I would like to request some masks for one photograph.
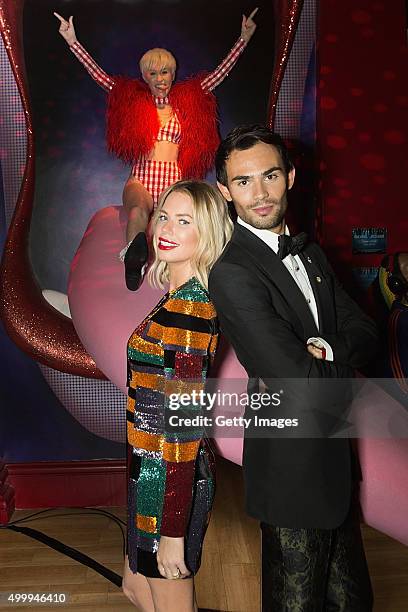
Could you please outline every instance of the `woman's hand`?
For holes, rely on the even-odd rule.
[[[55,12],[53,13],[60,22],[59,32],[66,41],[70,46],[74,44],[77,40],[73,23],[73,16],[69,16],[69,21],[65,20],[62,16]]]
[[[248,18],[244,15],[243,15],[241,31],[241,37],[248,43],[255,31],[257,26],[253,19],[258,10],[257,6],[252,12]]]
[[[183,578],[191,574],[185,565],[184,560],[184,537],[175,537],[161,536],[157,556],[157,562],[159,571],[162,576],[168,579],[172,579]]]

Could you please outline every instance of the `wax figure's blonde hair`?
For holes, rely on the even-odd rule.
[[[232,234],[233,225],[228,213],[227,205],[219,190],[205,181],[189,180],[183,180],[175,183],[166,189],[161,195],[156,209],[152,218],[152,233],[154,233],[162,209],[168,196],[172,193],[182,193],[187,195],[191,198],[193,205],[193,220],[198,230],[199,237],[197,247],[191,263],[194,276],[199,280],[204,287],[208,288],[208,276],[211,268],[219,257]],[[168,263],[159,260],[156,241],[153,236],[153,243],[154,259],[148,271],[148,281],[153,287],[164,288],[164,284],[169,281]]]
[[[176,61],[174,57],[168,50],[161,48],[154,48],[147,51],[141,58],[139,62],[140,70],[142,75],[150,70],[159,70],[166,68],[170,70],[174,75],[176,69]]]

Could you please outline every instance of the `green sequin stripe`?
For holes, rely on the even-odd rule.
[[[205,290],[198,280],[193,278],[184,285],[171,294],[170,299],[174,298],[191,301],[199,302],[208,303],[210,300]]]
[[[194,404],[190,404],[186,406],[184,405],[180,406],[180,413],[182,410],[184,415],[184,411],[192,412],[192,416],[197,416],[197,413],[199,413],[203,410],[201,405]],[[170,400],[166,396],[165,401],[165,406],[166,414],[168,410],[168,414],[170,415],[173,413],[177,414],[177,410],[173,409],[170,408]]]
[[[149,457],[142,457],[141,466],[139,477],[137,483],[137,513],[146,516],[153,516],[157,517],[157,533],[154,534],[138,529],[139,533],[149,538],[156,538],[160,530],[163,506],[164,504],[164,496],[166,476],[166,466],[161,459],[157,459]]]
[[[192,442],[201,439],[203,436],[203,427],[196,429],[191,428],[187,431],[170,432],[164,431],[164,436],[166,441],[170,443],[174,443],[184,441],[188,442]]]
[[[143,352],[137,350],[130,347],[128,347],[128,355],[129,359],[137,360],[151,363],[156,364],[162,366],[163,364],[163,357],[158,355],[150,354]]]

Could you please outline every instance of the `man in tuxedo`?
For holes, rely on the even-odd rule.
[[[220,145],[216,157],[217,183],[224,197],[233,202],[238,216],[232,239],[211,271],[209,282],[210,296],[216,307],[223,332],[234,348],[239,360],[247,372],[252,390],[258,381],[271,392],[277,379],[283,391],[281,406],[269,408],[269,417],[298,418],[300,427],[279,428],[273,435],[246,432],[243,461],[247,513],[261,521],[262,539],[262,612],[364,612],[372,610],[372,591],[361,536],[353,482],[358,479],[349,441],[339,430],[344,422],[353,369],[363,367],[377,349],[377,333],[373,323],[343,290],[319,246],[306,240],[305,234],[292,238],[286,225],[287,193],[294,184],[295,170],[282,139],[263,125],[249,125],[235,128]]]

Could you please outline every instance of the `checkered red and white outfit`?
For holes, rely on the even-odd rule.
[[[154,207],[157,205],[160,194],[169,186],[182,178],[180,169],[176,161],[171,162],[165,161],[161,161],[140,157],[133,166],[132,171],[132,175],[143,184],[147,191],[152,195]],[[175,144],[179,144],[181,139],[181,128],[177,116],[173,115],[165,125],[161,126],[156,139],[158,141],[167,141]],[[156,105],[162,99],[155,98]],[[166,98],[162,100],[166,104]]]
[[[141,182],[153,198],[154,206],[156,206],[160,193],[169,186],[183,177],[177,162],[168,162],[149,159],[145,156],[140,156],[133,162],[132,173],[135,178]],[[203,78],[201,82],[201,87],[204,92],[210,92],[222,82],[236,63],[246,46],[246,42],[240,37],[227,56],[216,69]],[[79,42],[76,42],[69,48],[84,66],[93,79],[107,92],[111,92],[116,84],[116,80],[105,72],[92,58]],[[181,125],[175,112],[167,123],[160,127],[156,137],[156,141],[166,141],[179,145],[182,139]],[[168,98],[160,98],[154,97],[155,106],[169,104]]]
[[[176,161],[172,162],[165,161],[149,160],[141,157],[133,166],[132,171],[132,175],[143,184],[147,191],[152,195],[154,207],[156,207],[160,194],[169,186],[175,182],[181,179],[181,172]]]

